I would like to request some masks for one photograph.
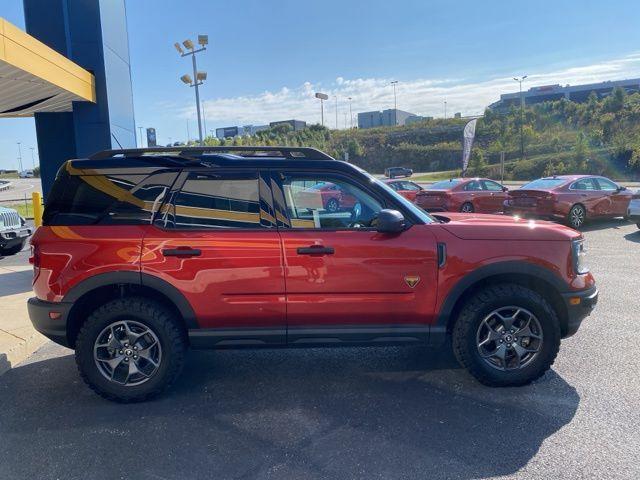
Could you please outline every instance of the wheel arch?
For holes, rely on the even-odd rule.
[[[502,262],[481,267],[459,280],[446,297],[437,319],[436,330],[447,334],[451,333],[454,324],[460,311],[467,299],[477,291],[487,286],[502,283],[514,283],[538,292],[549,302],[556,312],[560,321],[561,330],[564,336],[568,327],[568,311],[561,293],[568,291],[568,286],[559,276],[547,269],[524,261],[514,261],[512,262]]]
[[[189,302],[177,288],[165,281],[153,275],[136,272],[119,271],[100,274],[86,280],[73,287],[64,297],[63,302],[72,304],[67,317],[67,336],[68,344],[73,348],[79,331],[90,312],[99,306],[111,300],[128,296],[142,296],[159,302],[169,309],[183,324],[185,336],[188,329],[199,328],[194,311]]]

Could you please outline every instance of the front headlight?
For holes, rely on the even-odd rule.
[[[584,244],[584,239],[577,239],[572,241],[572,249],[573,265],[574,271],[578,274],[584,274],[589,272],[589,269],[586,263],[586,252]]]

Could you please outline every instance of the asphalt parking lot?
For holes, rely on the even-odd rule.
[[[449,351],[432,352],[421,348],[381,348],[192,352],[182,378],[168,393],[155,401],[134,405],[113,404],[95,396],[80,380],[70,351],[49,342],[26,362],[0,377],[0,478],[182,479],[187,478],[418,478],[640,478],[640,324],[640,230],[620,220],[588,226],[585,232],[591,268],[599,282],[600,300],[597,309],[574,337],[564,341],[554,368],[535,384],[520,388],[494,389],[483,387],[457,366]],[[25,262],[26,252],[0,262]]]

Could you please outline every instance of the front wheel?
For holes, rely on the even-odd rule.
[[[559,350],[560,340],[560,328],[556,313],[546,300],[536,292],[516,284],[500,284],[485,288],[472,296],[463,307],[453,328],[452,337],[454,353],[460,364],[482,383],[489,386],[516,386],[525,385],[540,377],[551,367]]]
[[[337,199],[333,198],[332,198],[327,201],[326,208],[326,210],[331,213],[336,213],[339,209],[339,203]]]
[[[185,336],[173,314],[162,305],[149,299],[130,297],[111,301],[100,307],[92,313],[82,327],[77,338],[75,355],[77,366],[84,381],[97,393],[107,399],[122,402],[133,402],[142,401],[157,395],[170,385],[177,377],[182,370],[187,346]]]
[[[585,208],[581,205],[578,204],[573,206],[569,212],[567,219],[569,226],[577,230],[582,226],[583,226],[586,219],[586,212]]]
[[[23,241],[12,247],[0,249],[0,256],[7,256],[14,255],[20,252],[24,248],[25,242]]]

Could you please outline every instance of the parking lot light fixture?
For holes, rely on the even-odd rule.
[[[192,59],[193,77],[187,74],[181,76],[181,81],[191,87],[195,87],[196,107],[198,123],[199,144],[203,146],[204,142],[203,137],[202,118],[200,102],[199,88],[207,78],[207,73],[203,71],[198,71],[197,67],[196,54],[205,50],[209,42],[208,35],[198,35],[198,45],[201,47],[196,49],[194,42],[188,39],[181,43],[187,49],[186,53],[178,43],[174,45],[179,54],[183,57],[190,55]]]

